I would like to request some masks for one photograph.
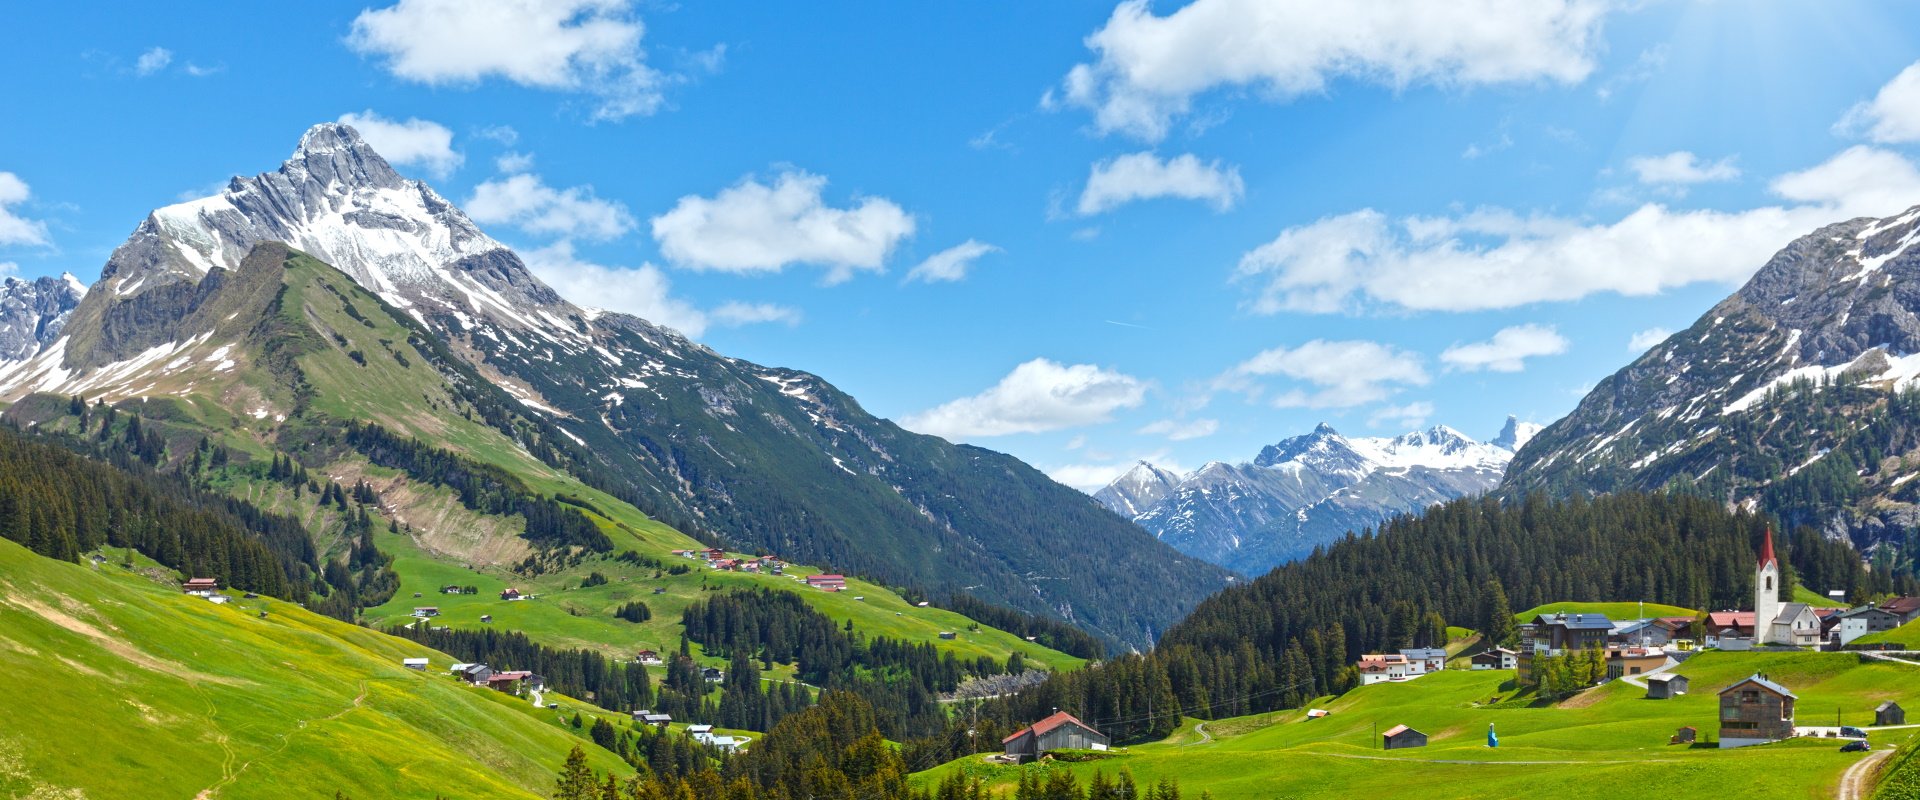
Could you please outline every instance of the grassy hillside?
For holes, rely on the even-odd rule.
[[[998,787],[1010,786],[1022,770],[1069,769],[1081,775],[1126,768],[1142,779],[1177,778],[1185,792],[1207,791],[1217,798],[1342,798],[1404,792],[1415,786],[1424,798],[1588,797],[1595,786],[1656,786],[1674,796],[1831,797],[1840,773],[1860,756],[1840,753],[1832,740],[1805,740],[1733,750],[1667,745],[1666,740],[1682,724],[1698,727],[1704,740],[1716,738],[1717,689],[1755,672],[1766,673],[1800,694],[1800,724],[1833,724],[1836,708],[1847,725],[1867,725],[1878,702],[1892,698],[1910,707],[1920,701],[1920,668],[1861,660],[1853,654],[1709,652],[1674,670],[1692,679],[1693,693],[1672,701],[1646,701],[1640,688],[1618,681],[1551,706],[1534,706],[1528,697],[1513,698],[1510,671],[1449,671],[1402,684],[1377,684],[1314,703],[1334,714],[1308,722],[1303,709],[1185,726],[1171,738],[1090,763],[1000,767],[970,757],[915,776],[928,782],[955,771],[982,776]],[[1405,723],[1432,737],[1428,748],[1386,752],[1378,750],[1374,731]],[[1873,736],[1877,746],[1899,742],[1911,731],[1888,731]],[[1484,747],[1488,724],[1498,727],[1500,748]]]
[[[1538,606],[1515,615],[1517,621],[1527,622],[1539,615],[1563,613],[1595,613],[1602,614],[1613,620],[1638,619],[1643,614],[1648,617],[1697,616],[1698,611],[1681,607],[1654,603],[1612,602],[1557,602]]]
[[[330,797],[337,790],[356,797],[430,798],[439,793],[504,798],[544,798],[568,749],[580,742],[554,713],[500,693],[460,685],[444,675],[449,656],[305,611],[290,603],[244,600],[220,607],[111,564],[95,568],[45,559],[0,539],[0,648],[14,685],[0,700],[0,793],[12,797],[150,797],[245,798]],[[596,768],[628,772],[624,762],[589,744]],[[434,668],[425,674],[401,668],[402,657],[430,657]]]
[[[380,515],[401,524],[401,535],[380,534],[376,545],[394,557],[401,591],[365,617],[374,626],[403,621],[414,605],[439,605],[447,612],[438,624],[477,628],[480,614],[493,614],[496,628],[518,630],[546,645],[595,648],[617,656],[645,646],[664,651],[679,640],[679,612],[706,591],[756,585],[798,591],[816,609],[869,635],[930,643],[963,659],[1022,653],[1030,665],[1051,669],[1074,668],[1084,661],[991,628],[970,631],[971,621],[955,613],[915,607],[884,587],[853,580],[843,595],[807,590],[791,579],[709,572],[701,564],[671,557],[670,550],[702,546],[693,539],[531,455],[528,445],[549,434],[515,401],[462,368],[414,322],[330,266],[295,251],[276,262],[249,257],[244,296],[216,295],[208,300],[209,331],[180,330],[179,340],[194,343],[164,386],[169,399],[148,401],[140,394],[155,387],[134,382],[124,389],[134,410],[161,420],[177,463],[203,435],[233,451],[239,460],[232,467],[203,473],[210,486],[303,521],[325,553],[344,555],[344,515],[281,482],[264,480],[260,467],[276,451],[294,454],[317,478],[351,486],[363,479],[378,492]],[[596,511],[587,514],[620,550],[693,567],[691,574],[653,578],[654,570],[595,556],[533,575],[515,570],[536,548],[520,536],[526,522],[519,515],[488,515],[464,507],[451,489],[372,464],[362,455],[330,444],[343,420],[362,420],[509,473],[535,495],[576,497]],[[8,411],[13,418],[52,430],[72,430],[65,400],[35,396]],[[648,603],[654,619],[639,626],[613,618],[614,608],[633,599]],[[542,596],[533,602],[501,603],[497,592],[508,585]],[[572,591],[594,570],[612,579],[607,586]],[[440,586],[480,586],[478,596],[439,596]],[[958,632],[955,640],[938,639],[941,631]],[[801,567],[790,572],[809,575],[822,570]]]

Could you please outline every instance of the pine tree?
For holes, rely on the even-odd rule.
[[[580,745],[575,745],[568,754],[565,764],[556,782],[555,800],[597,800],[599,786],[594,773],[587,763],[586,755]]]

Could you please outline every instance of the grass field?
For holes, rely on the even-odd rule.
[[[354,797],[431,798],[437,793],[504,798],[546,797],[567,750],[581,741],[555,712],[494,691],[462,685],[443,675],[452,658],[407,642],[306,612],[292,603],[240,599],[224,607],[182,594],[110,562],[97,568],[43,559],[0,539],[0,649],[11,683],[0,704],[0,797],[323,798],[341,790]],[[596,769],[631,771],[609,753],[588,745]],[[404,657],[428,657],[434,667],[426,673],[401,668]],[[594,716],[612,714],[565,698],[551,698]]]
[[[1851,653],[1704,653],[1674,670],[1691,678],[1693,693],[1671,701],[1643,700],[1643,690],[1618,681],[1553,706],[1539,706],[1513,694],[1510,672],[1452,670],[1401,684],[1377,684],[1311,704],[1335,712],[1328,718],[1306,721],[1302,709],[1206,723],[1204,736],[1191,721],[1163,742],[1136,746],[1099,762],[1002,767],[967,758],[915,776],[924,783],[957,771],[982,777],[997,787],[1010,786],[1021,770],[1069,769],[1082,775],[1125,768],[1141,779],[1175,778],[1188,794],[1206,791],[1216,798],[1344,798],[1413,791],[1431,798],[1588,797],[1601,788],[1639,787],[1667,796],[1801,798],[1830,798],[1840,773],[1859,756],[1840,753],[1832,740],[1804,740],[1733,750],[1667,745],[1667,739],[1682,724],[1698,727],[1704,740],[1716,737],[1717,689],[1755,672],[1764,672],[1800,694],[1799,721],[1803,724],[1832,724],[1836,710],[1847,725],[1870,724],[1874,705],[1891,698],[1911,707],[1920,701],[1920,668],[1862,661]],[[1405,723],[1431,736],[1430,747],[1390,752],[1378,751],[1374,731]],[[1912,731],[1887,731],[1873,737],[1880,746],[1904,740]],[[1496,750],[1484,746],[1489,723],[1497,727],[1502,745]]]
[[[1859,644],[1898,643],[1903,644],[1913,649],[1920,649],[1920,618],[1892,630],[1863,636],[1853,642]]]
[[[1564,613],[1595,613],[1602,614],[1613,620],[1637,619],[1642,617],[1697,616],[1698,611],[1681,607],[1654,603],[1614,602],[1558,602],[1542,605],[1516,614],[1515,619],[1521,622],[1529,622],[1538,615]]]

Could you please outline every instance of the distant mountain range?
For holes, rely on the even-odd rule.
[[[29,397],[78,395],[109,402],[173,399],[172,419],[256,453],[285,452],[314,470],[356,468],[339,446],[341,418],[371,420],[439,448],[504,465],[537,487],[558,469],[702,540],[765,552],[943,596],[961,594],[1074,623],[1113,642],[1141,647],[1230,578],[1227,572],[1183,555],[1011,456],[907,431],[873,415],[817,375],[728,358],[646,319],[572,304],[537,279],[519,258],[428,185],[401,176],[349,126],[323,123],[306,132],[292,156],[275,171],[232,179],[219,194],[154,210],[112,254],[90,291],[70,279],[7,283],[0,299],[0,397],[16,420],[53,406]],[[524,556],[525,543],[499,542],[464,528],[441,537],[467,564]],[[337,350],[349,373],[323,374],[311,354]],[[329,267],[352,281],[343,286],[324,274]]]
[[[1882,552],[1878,557],[1912,559],[1920,545],[1920,418],[1920,396],[1912,393],[1920,374],[1920,219],[1917,208],[1892,217],[1855,219],[1822,227],[1784,247],[1739,290],[1628,365],[1597,383],[1568,416],[1550,425],[1515,457],[1501,491],[1511,495],[1542,491],[1559,495],[1666,489],[1690,492],[1779,514],[1790,525],[1812,525],[1832,536],[1851,536],[1863,550],[1898,544],[1905,553]]]
[[[1247,575],[1258,575],[1355,531],[1376,526],[1384,519],[1497,486],[1515,449],[1524,445],[1540,427],[1510,417],[1498,438],[1482,444],[1444,425],[1391,438],[1348,438],[1323,422],[1311,432],[1264,447],[1250,463],[1211,462],[1189,474],[1179,474],[1143,461],[1094,495],[1095,499],[1181,551]]]

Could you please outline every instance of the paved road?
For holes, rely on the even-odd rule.
[[[1845,771],[1837,788],[1836,797],[1840,800],[1865,800],[1871,793],[1872,788],[1871,781],[1875,766],[1895,752],[1889,748],[1868,753]]]
[[[1205,744],[1212,741],[1212,736],[1206,729],[1206,722],[1200,722],[1196,724],[1195,730],[1201,737],[1200,741],[1187,743],[1191,745]]]
[[[1620,679],[1629,684],[1644,689],[1648,688],[1645,679],[1650,676],[1660,674],[1679,666],[1683,663],[1670,657],[1668,661],[1659,667],[1637,675],[1624,676]]]

